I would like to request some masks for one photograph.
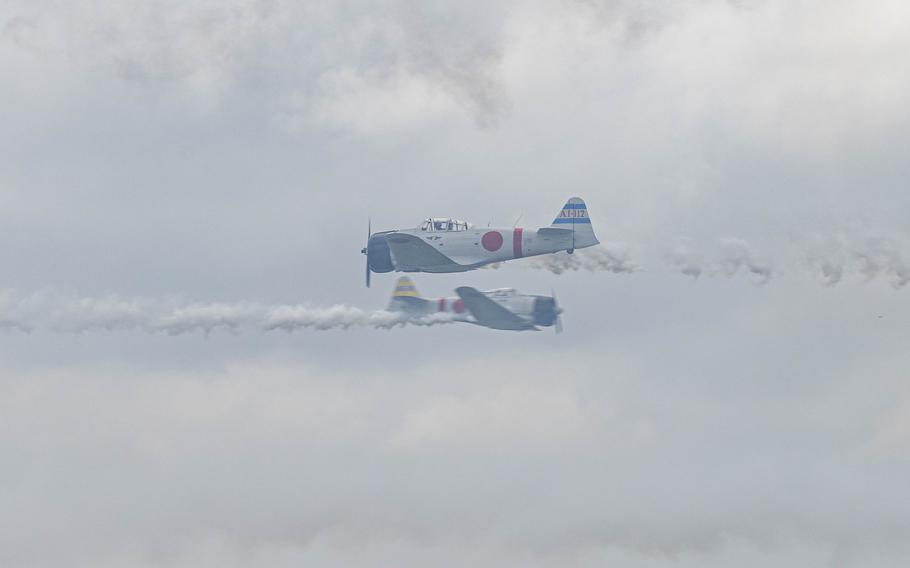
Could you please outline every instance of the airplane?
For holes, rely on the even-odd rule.
[[[396,313],[403,313],[416,319],[441,314],[451,317],[453,321],[460,321],[499,330],[510,330],[517,331],[530,330],[539,331],[539,326],[548,327],[553,325],[557,334],[562,330],[561,317],[562,309],[558,306],[555,296],[544,296],[520,294],[511,288],[496,289],[483,292],[471,287],[463,286],[455,290],[457,296],[425,299],[420,296],[411,278],[405,276],[398,279],[393,295],[387,310]]]
[[[571,254],[574,250],[600,244],[593,230],[585,203],[581,198],[572,197],[563,207],[551,225],[533,230],[518,228],[477,228],[465,221],[448,218],[427,218],[417,229],[401,229],[372,233],[369,221],[367,246],[360,251],[366,256],[366,286],[370,286],[371,272],[384,273],[392,271],[442,273],[469,271],[485,265],[519,258],[565,251]]]

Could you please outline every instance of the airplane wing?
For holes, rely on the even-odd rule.
[[[457,263],[417,236],[401,233],[394,233],[387,236],[386,240],[389,245],[391,255],[397,269],[404,271],[443,272],[454,272],[467,270],[467,267]]]
[[[536,327],[488,297],[473,287],[459,287],[455,291],[475,318],[478,324],[495,329],[512,330],[536,329]]]

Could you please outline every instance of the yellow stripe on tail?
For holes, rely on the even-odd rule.
[[[406,297],[414,297],[419,298],[420,296],[411,278],[406,276],[398,278],[395,289],[393,294],[393,298]]]

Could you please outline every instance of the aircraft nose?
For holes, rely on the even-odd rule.
[[[378,273],[391,272],[394,268],[392,261],[388,244],[384,238],[375,236],[369,240],[368,246],[363,251],[368,257],[369,266],[372,271]]]
[[[553,325],[562,310],[556,304],[553,298],[543,296],[535,298],[534,309],[534,320],[537,325],[545,326],[549,326]]]

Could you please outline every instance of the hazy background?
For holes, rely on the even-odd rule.
[[[460,325],[382,330],[165,334],[123,331],[82,333],[0,330],[0,562],[5,566],[679,566],[895,566],[910,562],[910,303],[910,200],[907,196],[910,137],[910,5],[901,1],[549,1],[545,2],[35,1],[1,0],[0,15],[0,288],[9,297],[52,292],[78,297],[162,298],[171,301],[384,307],[395,275],[374,275],[372,289],[362,286],[366,219],[377,229],[416,225],[425,216],[457,216],[482,224],[547,226],[569,196],[585,197],[599,238],[642,267],[632,274],[579,271],[556,275],[523,262],[461,275],[415,275],[418,290],[433,297],[465,285],[559,294],[566,333],[506,333]]]

